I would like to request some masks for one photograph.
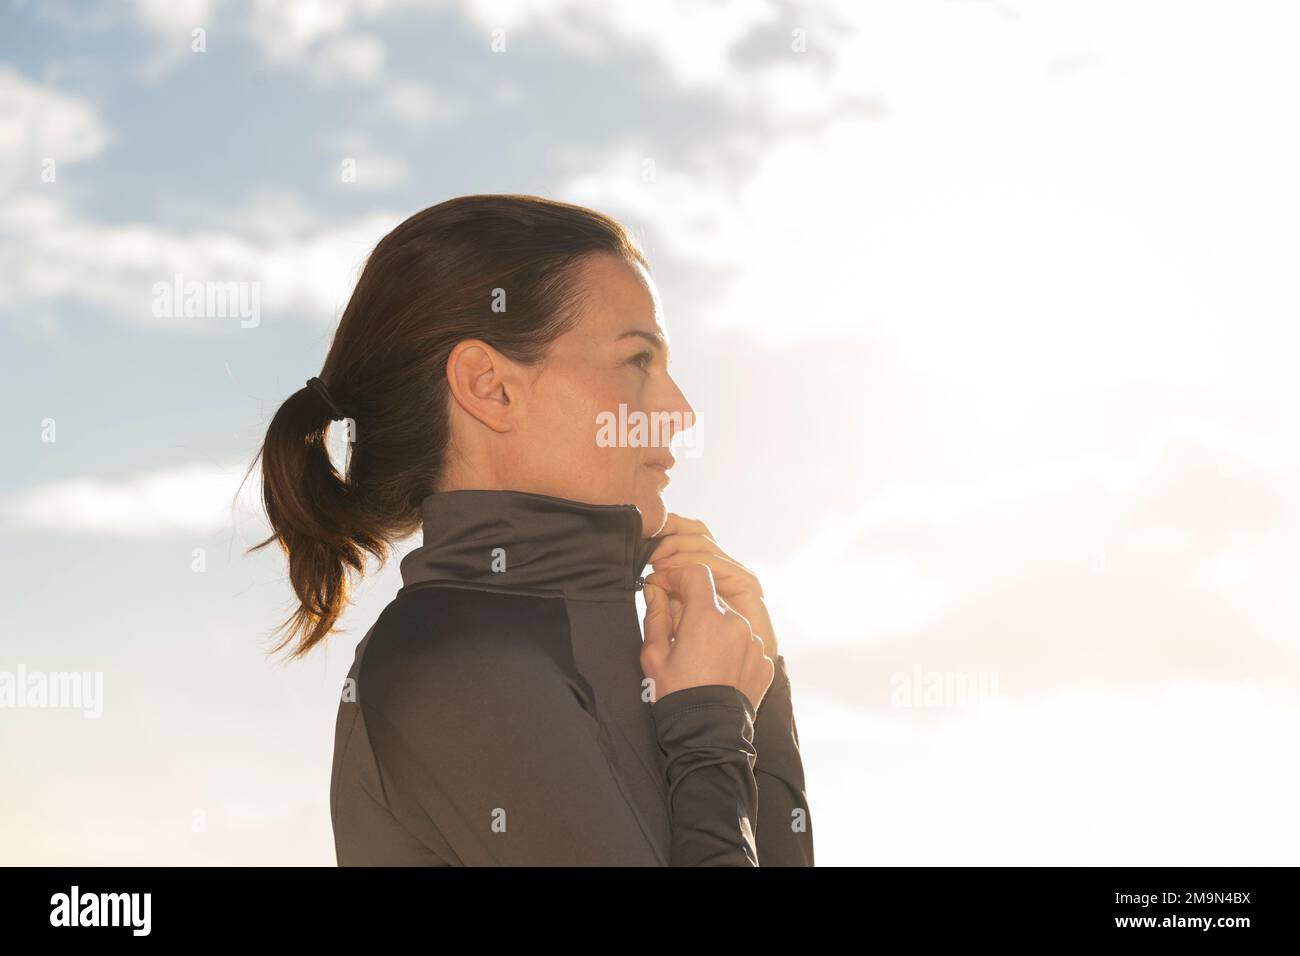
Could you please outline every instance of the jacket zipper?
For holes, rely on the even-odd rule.
[[[635,564],[639,544],[638,535],[633,532],[633,525],[638,523],[639,511],[635,505],[622,506],[633,520],[629,521],[627,528],[627,556],[628,566],[633,576],[633,582],[631,588],[634,592],[642,590],[645,583],[644,578],[636,573]]]

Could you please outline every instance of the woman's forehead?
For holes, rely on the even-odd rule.
[[[584,288],[580,322],[586,334],[614,339],[631,329],[663,335],[661,303],[652,278],[641,267],[612,256],[599,256],[586,263],[583,275]]]

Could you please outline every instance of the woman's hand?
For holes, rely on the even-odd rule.
[[[762,640],[766,656],[774,660],[778,655],[778,647],[771,620],[764,601],[762,587],[754,573],[724,552],[703,522],[669,513],[661,534],[667,535],[648,560],[657,572],[692,564],[704,564],[711,570],[717,593],[727,605],[748,620],[754,634]]]
[[[747,696],[755,714],[775,674],[774,660],[764,654],[763,643],[743,616],[723,604],[717,595],[709,567],[698,563],[656,572],[646,579],[645,592],[647,606],[640,662],[644,675],[654,681],[653,699],[658,700],[675,691],[695,686],[719,684],[735,687]]]

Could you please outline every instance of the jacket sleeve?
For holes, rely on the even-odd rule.
[[[369,648],[360,670],[357,691],[388,804],[407,830],[433,850],[452,848],[455,863],[470,865],[758,865],[751,822],[757,811],[752,715],[740,690],[718,686],[689,688],[666,696],[652,707],[673,784],[673,841],[671,859],[664,859],[625,791],[586,683],[557,654],[557,626],[541,609],[528,622],[528,634],[501,627],[435,636],[402,632]]]
[[[758,789],[758,810],[755,822],[759,863],[763,866],[814,866],[812,823],[807,798],[805,778],[793,709],[789,676],[783,655],[775,658],[776,670],[772,683],[760,704],[754,727],[754,743],[756,751],[755,776]]]
[[[734,686],[717,684],[691,687],[669,693],[651,705],[661,749],[665,753],[671,824],[671,862],[673,866],[759,866],[759,850],[753,824],[759,809],[759,793],[755,776],[754,713],[746,695]]]

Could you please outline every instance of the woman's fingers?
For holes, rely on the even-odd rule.
[[[680,689],[718,684],[735,687],[747,696],[754,711],[758,710],[775,673],[773,661],[766,652],[766,644],[753,630],[749,619],[717,594],[710,567],[699,562],[656,572],[646,579],[647,604],[654,608],[655,643],[642,652],[642,672],[651,680],[655,699],[660,700]],[[679,600],[682,607],[681,616],[675,630],[671,653],[661,653],[662,609],[661,586],[668,596]]]
[[[703,522],[685,517],[669,512],[660,534],[665,535],[691,534],[713,539],[713,535]]]
[[[649,559],[649,563],[653,564],[657,561],[679,554],[714,554],[725,558],[744,568],[744,565],[728,554],[711,538],[697,534],[675,534],[667,537],[659,543]]]
[[[703,564],[709,569],[718,599],[734,612],[749,619],[754,634],[760,637],[769,657],[776,658],[778,647],[770,616],[765,605],[763,588],[756,574],[724,551],[703,522],[670,513],[663,529],[663,537],[648,561],[658,573],[694,564]],[[679,613],[674,612],[675,623],[680,617]]]
[[[669,597],[664,589],[654,584],[646,583],[644,590],[646,602],[646,611],[644,621],[644,646],[646,653],[664,654],[670,649],[675,622],[671,614]]]
[[[727,556],[705,551],[687,550],[660,557],[651,561],[657,572],[695,563],[704,564],[711,569],[719,594],[733,594],[739,591],[746,591],[759,597],[763,596],[761,584],[755,574],[747,568]]]
[[[655,565],[657,574],[667,575],[693,565],[704,565],[712,577],[717,601],[749,620],[754,634],[759,636],[767,649],[767,655],[775,659],[778,652],[778,646],[771,619],[764,602],[761,586],[753,575],[725,557],[701,552],[690,552],[660,561]],[[680,616],[675,615],[674,633]],[[646,581],[654,580],[656,575],[651,575]]]
[[[673,596],[669,596],[668,601],[674,632],[679,627],[683,611],[683,606],[680,600]]]
[[[649,559],[649,563],[657,567],[661,563],[676,555],[686,555],[713,554],[728,561],[753,579],[753,585],[761,590],[754,572],[723,550],[713,538],[704,535],[692,533],[682,533],[668,536],[658,545]]]
[[[719,554],[727,556],[715,540],[702,534],[684,532],[669,535],[662,540],[656,548],[650,559],[651,563],[658,557],[666,557],[670,555],[685,552],[702,552]]]
[[[682,613],[694,608],[703,608],[711,604],[716,610],[720,607],[710,568],[700,566],[702,562],[690,564],[683,563],[669,568],[656,568],[655,572],[645,578],[645,584],[661,587],[667,592],[670,598],[680,602]]]

